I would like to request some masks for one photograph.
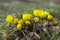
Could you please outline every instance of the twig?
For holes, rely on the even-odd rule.
[[[40,37],[36,32],[34,33],[37,38],[40,39]]]
[[[23,31],[21,31],[25,37],[29,40],[31,39],[27,37]]]
[[[47,33],[45,29],[41,29],[46,33],[46,36],[47,34],[50,39],[51,37],[48,32]]]

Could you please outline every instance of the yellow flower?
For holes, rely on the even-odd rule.
[[[43,12],[41,12],[40,16],[39,14],[40,18],[47,18],[47,17],[50,13],[45,11]]]
[[[25,21],[26,26],[27,25],[31,25],[31,22],[29,21]]]
[[[23,24],[17,24],[17,29],[21,31],[23,26],[21,25]]]
[[[43,10],[39,10],[39,14],[43,13],[44,11]]]
[[[38,16],[39,12],[39,10],[34,10],[34,12],[33,10],[34,16]]]
[[[58,21],[54,21],[53,25],[55,26],[58,25]]]
[[[17,24],[18,20],[17,18],[14,18],[13,23],[16,24]]]
[[[6,18],[6,22],[11,23],[13,19],[13,16],[12,15],[8,15]]]
[[[38,16],[38,18],[41,14],[42,12],[43,14],[43,10],[34,10],[33,12],[34,16]]]
[[[22,24],[23,26],[24,20],[23,19],[19,19],[18,22],[18,24]]]
[[[26,14],[28,13],[24,14],[23,13],[22,18],[24,20],[31,20],[32,16],[31,14]]]
[[[44,12],[47,16],[50,15],[50,13],[46,11]]]
[[[35,23],[38,23],[40,21],[38,17],[34,17],[33,19]]]
[[[51,20],[49,21],[53,20],[53,16],[52,15],[48,15],[47,20]]]
[[[46,13],[42,13],[40,16],[40,18],[46,18],[47,17]]]

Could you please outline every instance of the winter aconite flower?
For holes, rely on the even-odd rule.
[[[22,24],[17,24],[17,29],[21,31],[23,27]]]
[[[53,16],[52,15],[48,15],[47,20],[51,21],[52,19],[53,21]]]
[[[13,21],[14,24],[17,24],[18,20],[17,18],[14,18]]]
[[[24,20],[23,19],[19,19],[18,22],[18,24],[23,24]]]
[[[53,25],[56,26],[58,25],[58,21],[54,21]]]
[[[23,20],[31,20],[32,15],[27,13],[25,14],[23,14],[22,17]]]
[[[38,16],[38,18],[41,14],[42,12],[43,14],[43,10],[34,10],[33,12],[34,16]]]
[[[29,21],[25,21],[26,26],[27,25],[31,25],[31,22]]]
[[[43,10],[39,10],[39,16],[43,13],[45,12]]]
[[[29,20],[25,21],[26,29],[30,30],[30,32],[32,28],[32,24],[31,21],[27,21]]]
[[[50,15],[50,13],[46,11],[44,12],[46,15]]]
[[[6,22],[11,23],[13,19],[13,16],[12,15],[8,15],[6,18]]]
[[[46,19],[49,14],[49,12],[45,12],[47,11],[44,12],[40,14],[40,18],[42,18]]]
[[[46,18],[48,16],[44,13],[43,12],[40,16],[40,18]]]
[[[39,18],[40,17],[34,17],[33,19],[35,23],[38,23],[40,21]]]
[[[39,10],[35,10],[33,11],[34,15],[35,16],[39,16],[38,13],[39,15]]]

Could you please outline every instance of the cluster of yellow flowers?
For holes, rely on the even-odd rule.
[[[36,16],[37,16],[43,19],[46,19],[47,17],[47,20],[52,20],[53,18],[53,16],[48,12],[41,10],[34,10],[33,12],[35,17]]]
[[[27,25],[31,25],[32,24],[31,19],[34,23],[38,23],[41,19],[45,19],[49,21],[53,20],[53,17],[49,12],[41,10],[33,10],[33,12],[34,16],[31,15],[33,14],[26,13],[22,15],[21,19],[13,18],[13,16],[12,15],[8,15],[6,18],[6,22],[16,24],[18,26],[16,27],[19,31],[20,30],[22,29],[24,24]],[[56,22],[54,23],[59,23],[57,22]]]

